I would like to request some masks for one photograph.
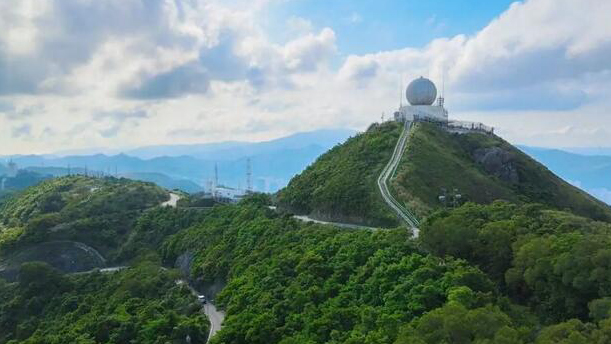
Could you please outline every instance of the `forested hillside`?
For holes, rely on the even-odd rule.
[[[397,199],[422,218],[439,208],[449,207],[469,201],[484,204],[500,199],[520,203],[538,202],[559,210],[568,209],[578,214],[600,220],[611,220],[611,207],[557,177],[546,168],[497,136],[478,133],[460,134],[449,133],[430,123],[416,123],[412,130],[395,178],[391,181],[391,189]],[[400,123],[387,122],[380,125],[374,125],[366,132],[350,139],[321,156],[317,161],[292,180],[287,187],[278,193],[278,205],[288,211],[300,214],[309,214],[316,218],[389,227],[398,224],[383,202],[376,184],[376,178],[390,157],[401,130]],[[445,196],[445,201],[441,202],[438,196]]]
[[[73,176],[52,179],[30,188],[6,201],[0,212],[0,274],[13,278],[20,263],[35,260],[45,261],[66,272],[80,271],[128,260],[147,250],[154,250],[164,237],[177,231],[196,219],[199,215],[189,210],[160,208],[160,204],[168,198],[167,192],[151,183],[138,182],[125,179]]]
[[[191,277],[204,284],[224,280],[227,284],[215,299],[228,313],[222,331],[213,339],[214,343],[557,343],[604,343],[611,341],[611,302],[607,296],[611,266],[607,261],[611,225],[532,204],[518,206],[503,202],[485,206],[470,203],[454,210],[436,212],[421,228],[421,241],[407,240],[407,233],[401,229],[374,231],[351,230],[303,223],[253,204],[215,208],[202,223],[172,236],[163,246],[162,256],[169,265],[188,252],[191,256]]]
[[[175,281],[185,277],[202,290],[221,290],[212,297],[227,314],[221,330],[211,343],[517,343],[606,343],[611,341],[611,300],[608,293],[611,282],[611,224],[560,211],[542,204],[495,202],[484,206],[469,202],[457,208],[437,210],[422,223],[418,240],[410,237],[405,229],[379,230],[354,230],[305,223],[269,209],[270,197],[255,194],[236,205],[217,205],[207,211],[151,206],[146,200],[126,202],[134,215],[125,233],[116,232],[104,252],[133,267],[111,274],[96,272],[63,275],[42,263],[26,263],[20,266],[14,283],[0,280],[0,343],[123,343],[132,341],[147,343],[181,343],[188,333],[193,343],[203,343],[209,327],[189,291]],[[96,212],[88,213],[88,202],[105,205],[96,197],[140,187],[156,202],[165,199],[165,193],[147,184],[75,177],[50,181],[25,192],[23,196],[8,203],[3,210],[3,220],[24,232],[5,229],[2,234],[4,249],[30,247],[21,238],[39,217],[47,215],[45,203],[53,193],[62,206],[52,212],[72,228],[62,235],[75,235],[89,227],[72,227],[71,223],[98,217]],[[100,183],[100,196],[90,198],[74,191]],[[82,212],[70,212],[72,202],[79,202]]]
[[[370,225],[378,225],[390,227],[398,225],[395,215],[388,209],[381,196],[376,184],[376,179],[390,158],[396,142],[401,132],[402,126],[395,122],[387,122],[380,125],[374,124],[367,131],[349,139],[344,143],[333,148],[321,156],[311,165],[290,181],[289,185],[278,193],[278,204],[283,208],[298,214],[310,214],[318,218],[340,222],[360,223]]]
[[[42,263],[26,263],[21,268],[18,282],[9,284],[0,279],[0,343],[52,343],[56,344],[89,343],[184,343],[188,335],[193,343],[205,343],[208,333],[208,320],[199,312],[200,306],[195,298],[185,286],[175,284],[176,274],[163,270],[158,266],[147,263],[122,271],[106,274],[97,272],[79,275],[66,276]]]

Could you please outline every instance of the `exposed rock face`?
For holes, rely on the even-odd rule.
[[[515,165],[513,156],[510,152],[506,151],[499,147],[492,147],[490,148],[482,148],[478,149],[473,152],[473,157],[476,162],[482,165],[485,171],[507,182],[514,184],[519,183],[519,175]]]
[[[190,276],[191,263],[192,264],[194,258],[194,254],[193,253],[188,251],[182,254],[178,257],[177,258],[174,265],[180,270],[182,275],[186,277]]]

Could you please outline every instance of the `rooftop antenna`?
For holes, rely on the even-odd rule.
[[[440,97],[438,99],[438,106],[442,107],[444,106],[445,98],[445,70],[446,69],[442,68],[442,88]]]

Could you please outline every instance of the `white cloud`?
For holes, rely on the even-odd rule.
[[[330,28],[325,28],[317,35],[309,34],[286,44],[281,51],[284,58],[285,64],[288,70],[297,71],[313,71],[322,63],[327,61],[336,53],[335,38],[335,33]]]
[[[203,0],[181,1],[157,0],[24,0],[15,2],[0,2],[0,97],[0,146],[3,152],[37,152],[78,147],[136,145],[177,141],[194,142],[234,139],[264,139],[296,131],[327,127],[365,128],[383,112],[390,113],[397,104],[399,77],[405,81],[423,74],[440,84],[444,72],[446,77],[446,103],[454,116],[486,122],[495,126],[512,141],[540,145],[582,145],[592,141],[602,146],[611,144],[606,127],[611,127],[609,92],[611,88],[611,23],[606,17],[611,11],[611,2],[604,0],[532,0],[516,3],[476,34],[437,39],[423,47],[348,56],[337,67],[331,62],[338,57],[335,32],[329,28],[316,29],[306,18],[287,18],[287,43],[271,42],[259,21],[271,0]],[[353,22],[364,20],[356,12],[350,16]],[[438,25],[440,20],[431,17],[429,25]],[[27,133],[32,139],[12,134]]]

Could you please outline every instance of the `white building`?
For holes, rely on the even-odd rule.
[[[412,121],[417,117],[421,119],[429,119],[444,122],[448,122],[448,112],[443,105],[443,97],[438,98],[438,103],[434,105],[437,95],[437,90],[433,82],[426,78],[421,77],[412,81],[408,86],[406,90],[406,97],[410,105],[401,106],[394,114],[395,120],[401,122]]]
[[[236,202],[242,199],[248,193],[244,190],[236,189],[225,187],[218,186],[213,189],[213,197],[216,199],[223,199],[231,201]]]

